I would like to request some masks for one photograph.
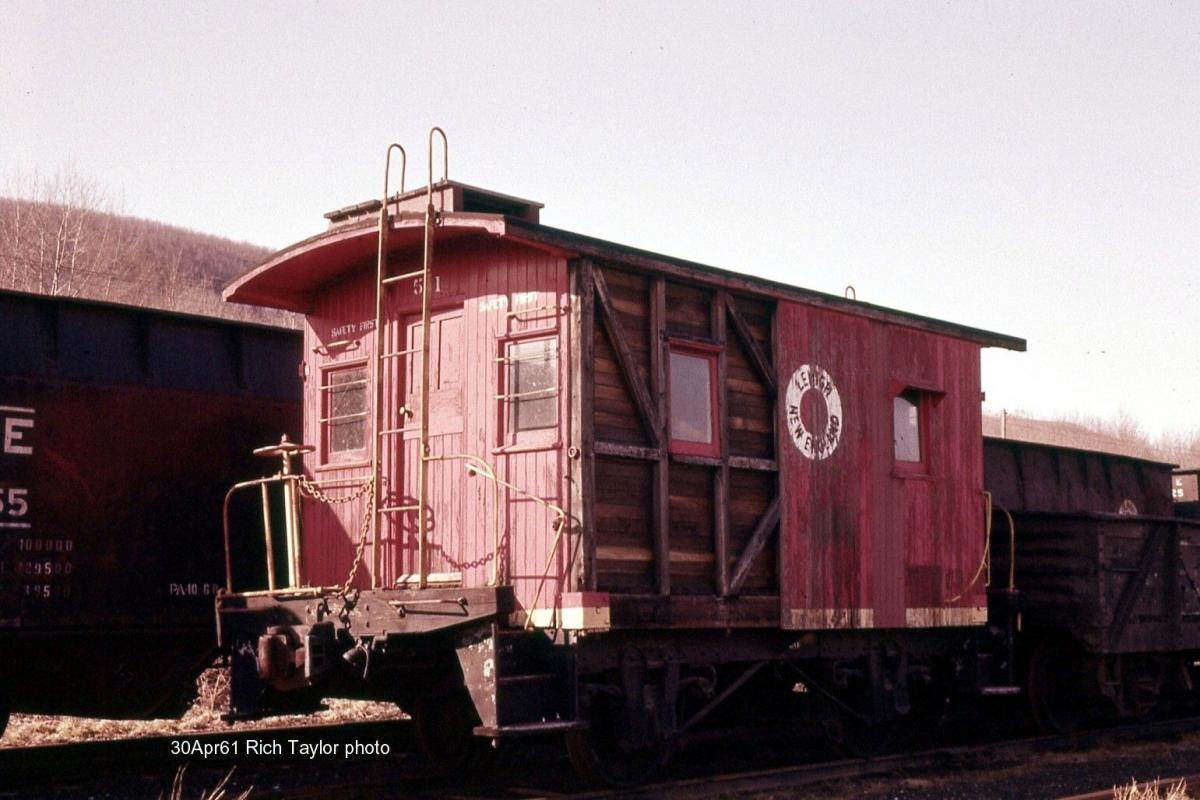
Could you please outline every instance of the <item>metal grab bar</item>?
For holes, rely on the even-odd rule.
[[[525,626],[526,631],[531,627],[533,615],[550,571],[551,566],[560,546],[568,515],[563,508],[523,489],[496,476],[494,470],[482,460],[471,456],[465,457],[488,467],[488,472],[484,474],[498,486],[502,486],[523,496],[545,507],[556,515],[554,526],[555,535],[553,544],[533,599],[526,615]],[[469,464],[467,468],[469,473],[478,472],[477,468]],[[497,540],[497,553],[499,545]],[[496,511],[498,515],[498,504]]]
[[[273,531],[270,521],[270,508],[268,488],[271,484],[300,483],[301,475],[289,474],[257,479],[236,484],[227,491],[223,504],[223,537],[225,553],[226,592],[233,593],[232,554],[230,536],[230,507],[233,496],[239,491],[261,486],[263,505],[264,532],[267,555],[268,571],[268,591],[276,591],[275,585]],[[296,533],[298,527],[293,520],[288,526],[289,573],[293,583],[300,573],[299,562],[299,542]],[[293,514],[291,507],[285,509],[285,513]]]
[[[554,524],[555,535],[553,545],[547,559],[546,565],[532,601],[526,615],[524,629],[528,630],[532,627],[533,617],[544,586],[548,578],[553,560],[559,549],[567,518],[566,511],[553,506],[558,514]]]
[[[383,428],[382,412],[383,398],[382,374],[383,360],[383,287],[388,268],[388,252],[387,237],[390,224],[388,206],[391,157],[394,150],[398,150],[401,155],[401,188],[398,197],[403,194],[407,165],[407,153],[399,143],[390,143],[385,152],[385,167],[382,198],[378,227],[375,315],[373,338],[374,347],[372,377],[374,381],[374,397],[373,430],[371,454],[371,517],[367,524],[371,532],[371,587],[375,588],[377,581],[379,553],[379,517],[375,509],[382,505],[382,491],[380,439],[379,431]]]

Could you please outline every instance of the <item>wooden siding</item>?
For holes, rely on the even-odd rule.
[[[321,484],[331,497],[351,495],[370,475],[369,450],[359,459],[332,462],[325,450],[321,420],[327,413],[320,386],[327,370],[334,367],[366,366],[369,374],[374,352],[374,281],[365,271],[334,291],[322,295],[305,321],[304,336],[304,442],[316,446],[317,451],[304,459],[306,475]],[[306,583],[322,586],[343,584],[348,577],[365,509],[362,501],[329,506],[305,496],[302,502],[302,567]],[[360,569],[359,586],[369,585],[369,569]],[[348,342],[341,346],[331,346],[338,342]]]
[[[803,365],[818,365],[832,380],[842,408],[837,444],[823,457],[809,458],[792,440],[792,430],[781,433],[780,468],[786,501],[783,507],[783,573],[785,622],[794,627],[903,627],[942,608],[979,609],[985,605],[982,584],[967,587],[981,559],[984,544],[979,352],[976,344],[796,304],[781,304],[776,310],[779,340],[779,399],[784,405],[788,382]],[[926,470],[899,469],[893,455],[892,397],[910,385],[930,394],[930,409],[925,422]],[[804,393],[800,413],[807,429],[819,435],[827,429],[827,407],[816,390]]]
[[[1021,511],[1118,513],[1128,502],[1138,513],[1157,516],[1171,516],[1175,512],[1171,495],[1172,465],[1122,456],[1018,440],[989,438],[984,441],[985,481],[996,505],[1011,512]]]
[[[584,336],[594,353],[595,515],[595,589],[628,595],[663,595],[714,599],[733,594],[777,595],[777,549],[764,546],[774,528],[754,536],[764,513],[775,498],[774,393],[771,384],[771,305],[666,279],[590,263],[580,271],[597,285],[594,319]],[[671,453],[667,364],[668,343],[701,345],[716,353],[716,457]],[[753,606],[754,624],[775,624],[775,617],[764,619],[758,606]],[[745,555],[741,578],[733,593],[729,581]],[[730,601],[723,618],[738,619],[737,602]],[[662,606],[646,607],[651,618],[661,612]]]
[[[574,522],[553,558],[553,514],[519,493],[504,490],[497,510],[487,480],[468,477],[462,460],[431,463],[430,572],[462,573],[464,586],[485,585],[494,561],[492,514],[498,512],[503,539],[500,556],[511,564],[517,599],[528,605],[552,562],[539,607],[546,608],[563,591],[586,589],[613,592],[614,624],[691,625],[708,618],[732,625],[779,625],[795,627],[904,627],[939,611],[970,611],[983,606],[982,586],[967,588],[983,550],[979,345],[851,314],[791,303],[779,304],[586,260],[571,263],[509,242],[479,238],[444,243],[436,252],[431,400],[432,458],[472,454],[492,462],[501,478],[568,510]],[[367,263],[358,275],[318,294],[306,331],[308,442],[319,442],[320,377],[329,365],[372,363],[373,276]],[[706,347],[716,354],[716,456],[672,453],[667,378],[670,343]],[[558,427],[513,441],[504,409],[506,343],[520,338],[554,336],[559,350]],[[811,460],[793,443],[786,415],[787,384],[803,364],[818,365],[832,376],[843,404],[837,445],[826,459]],[[343,582],[352,562],[363,504],[327,506],[305,500],[307,580],[328,585]],[[926,472],[896,470],[892,444],[892,397],[907,385],[929,394]],[[379,584],[416,572],[415,512],[391,513],[382,528]],[[384,375],[384,429],[413,425],[419,414],[413,360],[389,359]],[[416,429],[385,439],[386,504],[403,506],[415,501]],[[390,290],[384,339],[388,353],[420,345],[413,327],[421,296],[408,287]],[[310,475],[354,489],[370,474],[367,461],[329,465],[319,451],[305,461]],[[800,412],[812,431],[825,430],[824,406],[811,391]],[[394,257],[393,273],[419,267],[419,253]],[[370,547],[357,583],[371,584]],[[350,324],[350,346],[321,350],[346,336]],[[568,445],[580,447],[579,459],[568,458]],[[671,609],[691,608],[686,622]]]
[[[464,587],[488,584],[496,557],[506,559],[519,603],[530,603],[551,561],[538,606],[547,608],[561,592],[583,587],[569,585],[570,559],[579,544],[579,527],[570,524],[554,555],[553,512],[519,492],[501,489],[499,509],[495,508],[493,484],[482,476],[469,477],[462,455],[472,455],[490,463],[500,478],[575,515],[567,482],[567,421],[572,409],[572,363],[579,361],[569,319],[570,300],[565,260],[512,244],[477,238],[435,244],[431,354],[429,572],[461,573]],[[354,276],[319,293],[306,324],[306,442],[321,441],[319,375],[327,364],[365,362],[373,369],[374,263]],[[416,503],[420,355],[385,360],[383,426],[402,433],[383,436],[384,505],[396,506]],[[496,397],[509,392],[503,358],[509,342],[547,337],[557,340],[557,427],[511,436],[505,400]],[[304,504],[304,546],[308,582],[326,585],[344,582],[351,568],[364,505],[359,502],[329,506],[307,499]],[[391,585],[401,576],[417,573],[416,511],[386,513],[380,533],[380,563],[375,579],[378,585]],[[420,346],[420,294],[410,280],[386,290],[384,348],[389,353]],[[306,473],[319,480],[358,485],[370,475],[369,459],[346,465],[324,464],[320,452],[305,458]],[[410,251],[390,256],[392,275],[420,268],[420,252]],[[369,545],[355,585],[372,585],[371,550]],[[313,349],[348,337],[354,342],[327,355]],[[493,513],[498,513],[502,541],[499,555],[493,545]],[[373,395],[368,397],[369,420],[373,420]]]

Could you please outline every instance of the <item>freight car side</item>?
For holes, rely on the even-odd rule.
[[[1166,699],[1186,693],[1200,648],[1200,522],[1174,516],[1171,500],[1171,465],[1126,456],[1008,440],[985,440],[985,480],[998,508],[1010,513],[1014,524],[1011,539],[1002,515],[997,515],[992,540],[992,576],[1010,575],[1023,600],[1023,648],[1030,702],[1043,727],[1064,732],[1090,720],[1080,710],[1118,716],[1142,715]]]
[[[249,451],[299,427],[298,381],[291,366],[299,361],[299,336],[290,331],[94,303],[2,293],[0,302],[0,460],[0,688],[15,710],[117,716],[146,715],[180,693],[212,654],[215,645],[211,628],[212,596],[222,581],[220,500],[228,483],[259,468]]]

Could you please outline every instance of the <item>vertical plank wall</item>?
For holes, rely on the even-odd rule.
[[[530,602],[552,553],[554,513],[517,491],[501,490],[499,508],[495,508],[493,484],[481,476],[469,477],[464,459],[436,460],[445,457],[469,455],[489,463],[499,477],[530,494],[567,509],[565,420],[570,412],[572,346],[567,316],[570,303],[565,262],[561,258],[493,239],[474,238],[436,243],[432,300],[431,391],[429,572],[462,575],[463,586],[480,586],[489,583],[496,558],[505,559],[521,602]],[[329,361],[373,363],[371,324],[360,330],[359,323],[374,318],[374,263],[317,298],[306,329],[306,354],[312,367],[305,387],[306,441],[319,441],[319,368]],[[558,428],[551,435],[512,440],[505,411],[506,369],[501,362],[508,341],[525,335],[554,337],[558,344]],[[384,430],[404,429],[401,434],[384,436],[383,473],[388,482],[385,497],[390,506],[416,503],[420,357],[386,359],[384,369]],[[361,501],[332,507],[306,499],[304,506],[308,581],[317,584],[341,583],[349,573],[363,508]],[[375,581],[385,587],[417,571],[416,511],[388,513],[381,528],[381,563]],[[385,308],[384,346],[387,353],[420,346],[420,295],[412,281],[389,288]],[[327,465],[318,452],[305,459],[306,472],[323,482],[361,483],[370,473],[370,464]],[[557,551],[538,607],[547,607],[564,588],[567,563],[577,540],[569,531]],[[329,358],[311,349],[337,338],[333,332],[354,323],[356,344]],[[392,254],[389,272],[397,274],[420,268],[420,251]],[[355,584],[362,587],[371,585],[370,547]],[[498,514],[502,540],[499,554],[493,545],[493,514]]]
[[[595,457],[595,588],[623,595],[722,597],[730,594],[730,576],[776,494],[774,394],[752,362],[743,336],[750,337],[761,358],[771,358],[771,304],[727,296],[717,290],[606,264],[593,264],[587,272],[596,282],[596,304],[591,333],[594,353]],[[716,458],[671,452],[667,376],[669,342],[701,344],[717,351],[724,379],[718,385],[718,432],[721,444]],[[778,590],[776,547],[763,547],[747,561],[738,592],[747,595],[775,595]]]
[[[808,458],[787,436],[781,437],[781,484],[787,487],[783,515],[785,623],[795,628],[889,628],[953,624],[957,611],[983,607],[982,584],[967,589],[983,551],[982,450],[978,344],[794,303],[781,303],[777,311],[780,341],[781,397],[792,374],[804,365],[819,365],[835,383],[842,411],[840,440],[825,458]],[[932,397],[926,422],[927,470],[919,474],[896,469],[893,449],[892,400],[904,387],[918,387]],[[824,427],[824,409],[811,391],[802,410],[809,429]]]

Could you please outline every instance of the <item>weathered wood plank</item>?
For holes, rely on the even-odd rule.
[[[670,457],[672,461],[677,463],[695,466],[720,467],[722,463],[720,458],[713,458],[715,457],[672,453]]]
[[[659,461],[663,459],[664,453],[660,449],[631,445],[617,442],[597,440],[594,445],[597,455],[654,461]]]
[[[1140,553],[1135,573],[1130,573],[1123,587],[1114,611],[1112,621],[1107,634],[1109,647],[1116,649],[1133,610],[1152,570],[1156,557],[1163,558],[1163,543],[1170,535],[1172,527],[1169,523],[1155,523],[1150,526]]]
[[[729,595],[729,563],[730,513],[729,399],[727,355],[728,347],[723,347],[717,357],[718,447],[721,463],[714,475],[714,545],[715,567],[714,581],[718,594],[723,597]],[[718,341],[726,341],[726,316],[725,309],[729,302],[728,294],[721,289],[717,294],[711,313],[712,337]]]
[[[778,526],[780,519],[780,505],[778,495],[772,501],[760,520],[736,565],[729,586],[729,593],[734,596],[739,592],[749,573],[753,562],[761,552],[773,532]]]
[[[568,262],[568,294],[572,313],[569,318],[569,368],[568,441],[578,454],[585,453],[582,433],[584,426],[591,427],[590,419],[584,417],[582,398],[585,392],[590,392],[593,382],[584,378],[589,360],[582,356],[584,333],[580,313],[582,309],[582,272],[577,261]],[[569,483],[569,510],[573,539],[567,551],[572,556],[570,564],[570,585],[582,589],[586,584],[588,572],[582,544],[588,537],[585,532],[592,520],[586,513],[583,486],[584,458],[568,458],[566,466]],[[578,543],[579,558],[573,557],[577,550]]]
[[[694,285],[672,281],[666,285],[666,307],[668,312],[663,322],[663,328],[668,336],[705,339],[711,335],[711,320],[713,304],[713,295],[709,290]]]
[[[602,270],[592,270],[594,293],[600,305],[604,327],[635,400],[643,425],[654,446],[661,446],[662,442],[659,420],[648,390],[639,375],[636,363],[616,312]]]
[[[701,628],[705,629],[726,628],[775,627],[780,623],[780,598],[773,595],[723,599],[711,596],[695,595],[686,596],[676,595],[667,597],[650,595],[614,594],[610,600],[612,628]]]
[[[726,293],[722,292],[725,307],[743,347],[763,379],[767,387],[773,392],[776,388],[776,379],[772,365],[753,336],[749,326],[737,308],[733,298]]]
[[[786,596],[791,584],[796,578],[791,560],[792,548],[787,536],[795,522],[788,519],[789,510],[785,507],[780,509],[779,536],[777,536],[775,549],[777,569],[777,588],[780,598],[780,612],[781,620],[790,613],[790,602]],[[771,416],[774,423],[774,430],[772,446],[775,460],[782,465],[784,458],[781,448],[787,444],[783,427],[775,421],[777,412],[782,406],[781,390],[777,387],[771,398],[774,406]],[[769,331],[771,352],[775,358],[781,358],[781,337],[778,306],[770,312]],[[783,470],[776,469],[774,484],[776,498],[782,498],[784,490],[782,478]]]
[[[657,276],[650,285],[650,360],[652,385],[655,393],[654,402],[657,415],[657,441],[664,452],[670,440],[666,427],[668,418],[667,395],[667,357],[665,349],[666,292],[665,279]],[[661,595],[669,595],[671,590],[669,460],[661,455],[654,467],[653,510],[658,590]]]
[[[773,459],[767,459],[738,456],[731,456],[729,459],[729,466],[736,469],[742,469],[762,471],[778,471],[778,463]]]
[[[580,359],[581,389],[579,400],[580,410],[581,468],[581,489],[584,539],[583,543],[585,583],[590,592],[597,589],[598,574],[596,559],[595,470],[594,369],[595,365],[594,280],[595,267],[589,259],[583,259],[579,264],[578,288],[581,294],[579,319],[580,333]]]

